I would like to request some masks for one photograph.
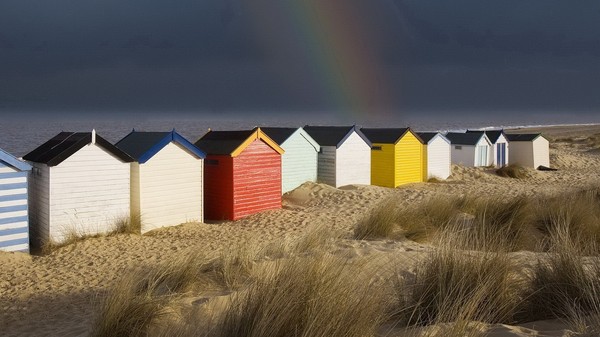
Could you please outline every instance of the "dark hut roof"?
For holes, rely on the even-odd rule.
[[[261,130],[267,134],[270,138],[278,144],[280,145],[288,139],[292,134],[298,130],[298,128],[278,127],[261,127]]]
[[[23,157],[23,159],[33,162],[43,163],[49,166],[54,166],[59,164],[85,146],[92,142],[92,132],[61,132]],[[132,162],[133,160],[130,156],[101,137],[96,134],[96,144],[115,156],[125,162]]]
[[[334,146],[339,147],[350,135],[352,131],[356,131],[359,136],[371,147],[371,141],[355,126],[311,126],[305,125],[304,130],[321,146]]]
[[[488,138],[492,143],[496,143],[499,138],[502,134],[504,134],[503,130],[484,130],[483,132],[485,133]],[[473,130],[467,130],[467,133],[479,133],[483,131]]]
[[[540,133],[536,133],[534,134],[508,134],[506,135],[508,140],[511,141],[532,141],[542,135]]]
[[[447,133],[446,136],[451,142],[451,144],[472,145],[476,145],[484,134],[482,131],[480,132],[457,133],[451,132]]]
[[[207,154],[222,155],[226,155],[230,154],[236,149],[256,131],[254,130],[240,130],[238,131],[209,131],[196,142],[195,145]]]
[[[432,139],[439,133],[435,132],[418,132],[417,134],[421,139],[424,143],[428,143]]]
[[[144,163],[161,150],[161,149],[172,141],[177,143],[185,148],[199,158],[204,158],[205,154],[201,150],[174,131],[168,132],[148,132],[136,131],[134,130],[114,145],[124,151],[137,161],[141,163]]]
[[[361,128],[361,130],[369,140],[373,143],[384,143],[393,144],[397,142],[410,128]]]

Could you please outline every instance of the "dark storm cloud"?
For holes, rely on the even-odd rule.
[[[239,0],[170,1],[148,0],[2,0],[0,4],[0,110],[55,109],[87,110],[108,109],[207,111],[242,110],[335,110],[323,89],[313,61],[304,51],[314,51],[318,47],[289,28],[295,19],[279,1],[254,1],[253,5]],[[596,88],[600,87],[600,3],[596,1],[522,0],[487,1],[483,0],[331,0],[358,8],[363,17],[358,27],[368,30],[368,37],[393,97],[390,110],[431,109],[570,109],[593,110],[600,106]],[[304,1],[311,6],[319,6],[317,1]],[[329,50],[318,50],[316,54],[328,55]]]

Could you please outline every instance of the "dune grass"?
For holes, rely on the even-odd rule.
[[[367,259],[351,261],[325,253],[321,247],[328,241],[322,238],[324,232],[315,230],[302,237],[291,240],[277,259],[270,258],[272,251],[264,248],[270,246],[250,241],[249,245],[226,251],[214,258],[198,255],[194,255],[154,267],[125,275],[105,297],[94,325],[93,336],[131,335],[136,336],[146,335],[150,331],[160,331],[157,322],[171,314],[174,301],[191,288],[196,293],[215,288],[225,289],[231,294],[224,309],[212,312],[206,320],[192,317],[181,326],[168,326],[163,335],[197,336],[368,336],[373,334],[385,317],[385,287],[373,287],[375,270]]]
[[[298,336],[314,337],[323,336],[372,336],[383,319],[384,298],[381,291],[371,285],[369,270],[363,265],[358,266],[349,264],[347,260],[324,254],[308,257],[299,257],[282,260],[261,269],[254,282],[243,292],[234,293],[224,313],[216,321],[216,326],[211,329],[215,336],[223,337]]]
[[[141,234],[142,223],[141,216],[132,215],[132,216],[121,217],[116,219],[112,225],[112,229],[106,232],[91,234],[86,233],[85,230],[75,225],[65,226],[62,232],[63,236],[61,240],[57,241],[46,239],[40,239],[38,234],[35,235],[36,238],[32,241],[34,252],[42,255],[46,255],[61,248],[73,245],[88,239],[107,237],[120,234]]]
[[[527,170],[523,167],[518,165],[513,164],[505,166],[504,166],[495,170],[496,174],[501,177],[513,178],[518,179],[522,179],[527,178]]]
[[[128,273],[121,277],[101,302],[98,315],[93,323],[92,336],[145,336],[148,328],[159,318],[168,314],[167,306],[174,298],[198,284],[207,281],[200,276],[200,264],[203,260],[200,256],[193,254],[146,269],[139,269]]]
[[[196,295],[213,288],[227,294],[218,300],[206,300],[201,315],[194,311],[188,312],[189,316],[164,330],[164,335],[191,336],[373,336],[384,321],[419,332],[421,336],[479,336],[485,334],[485,323],[511,323],[556,318],[565,320],[578,332],[594,335],[600,331],[600,264],[597,259],[600,216],[600,194],[593,188],[555,195],[508,198],[489,196],[484,198],[439,195],[421,202],[413,208],[400,208],[396,199],[387,199],[355,226],[354,237],[362,239],[396,238],[403,235],[414,240],[428,241],[432,245],[418,259],[410,277],[398,278],[397,283],[380,277],[381,266],[367,259],[338,257],[325,252],[336,250],[330,243],[340,239],[339,235],[321,227],[310,230],[303,236],[295,236],[268,243],[250,240],[210,257],[200,256],[125,277],[106,297],[94,330],[96,336],[104,336],[122,332],[128,335],[143,335],[152,330],[161,318],[172,316],[174,300],[190,289]],[[511,253],[520,250],[542,251],[539,262],[530,267],[514,265]],[[402,275],[403,266],[398,266],[397,275]]]
[[[438,237],[437,248],[428,254],[416,267],[414,280],[395,283],[399,307],[395,316],[402,324],[409,326],[415,325],[420,326],[452,322],[456,322],[447,333],[458,336],[457,331],[463,331],[469,327],[460,323],[475,321],[491,323],[512,321],[520,300],[520,285],[512,276],[513,265],[507,253],[462,251],[456,247],[475,245],[467,241],[479,240],[478,236],[447,230]]]
[[[535,208],[532,213],[535,217],[535,224],[540,232],[546,235],[545,248],[547,250],[556,245],[562,244],[561,240],[554,242],[554,234],[559,233],[569,236],[582,247],[588,246],[593,243],[592,247],[596,248],[600,248],[600,196],[598,189],[592,188],[573,191],[546,198],[540,198],[535,200]]]
[[[389,198],[376,207],[358,222],[354,229],[354,238],[359,240],[368,239],[379,239],[391,237],[397,228],[398,215],[397,202],[394,198]]]

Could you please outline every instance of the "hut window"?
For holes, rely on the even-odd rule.
[[[454,149],[458,150],[462,150],[462,146],[458,145],[454,147],[456,148]]]
[[[207,165],[211,165],[214,166],[219,165],[219,160],[210,159],[206,159],[208,160],[205,160],[205,164]]]
[[[33,168],[32,169],[33,175],[36,176],[41,176],[41,170],[39,168],[35,167]]]
[[[382,147],[380,146],[373,146],[372,149],[373,150],[381,151],[382,149]]]

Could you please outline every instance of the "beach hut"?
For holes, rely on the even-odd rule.
[[[542,135],[538,133],[534,134],[507,134],[507,136],[510,146],[509,160],[511,164],[515,164],[521,166],[537,168],[540,166],[550,167],[549,148],[549,141]]]
[[[419,132],[418,135],[425,144],[425,150],[427,161],[427,179],[433,178],[442,179],[447,179],[451,174],[451,144],[450,140],[440,133],[436,132]]]
[[[445,137],[451,141],[451,159],[452,163],[471,167],[483,167],[492,165],[491,147],[491,143],[484,132],[456,133],[448,132]]]
[[[352,184],[363,184],[367,185],[371,183],[371,143],[365,135],[355,126],[305,126],[304,129],[320,146],[320,150],[318,158],[318,181],[336,187]]]
[[[114,145],[136,160],[131,165],[131,212],[133,221],[141,221],[141,233],[160,227],[173,226],[192,221],[203,222],[203,163],[205,154],[174,130],[170,132],[147,132],[133,131]]]
[[[38,245],[48,241],[59,243],[73,235],[90,235],[109,232],[115,229],[118,223],[130,219],[130,164],[133,160],[131,157],[92,131],[93,132],[62,132],[26,155],[24,159],[32,163],[32,171],[29,181],[30,231],[32,243]]]
[[[486,130],[483,131],[491,142],[491,153],[493,161],[493,165],[497,167],[501,167],[509,164],[509,148],[508,141],[505,134],[504,134],[503,130]],[[482,131],[469,130],[466,132],[480,132]]]
[[[371,183],[374,185],[388,187],[395,187],[408,183],[423,182],[426,178],[426,160],[423,143],[419,137],[409,128],[362,128],[361,130],[372,144],[371,153]]]
[[[14,251],[29,252],[29,246],[28,195],[28,186],[27,188],[28,174],[31,169],[30,165],[18,159],[12,155],[0,149],[0,250],[5,251]]]
[[[281,156],[285,151],[265,134],[259,127],[253,130],[231,131],[209,131],[194,144],[206,153],[205,166],[204,196],[205,200],[205,218],[216,220],[235,220],[261,211],[281,208]]]
[[[312,137],[302,128],[268,127],[260,128],[285,151],[282,156],[282,194],[294,189],[307,181],[317,182],[318,154],[321,148]]]

